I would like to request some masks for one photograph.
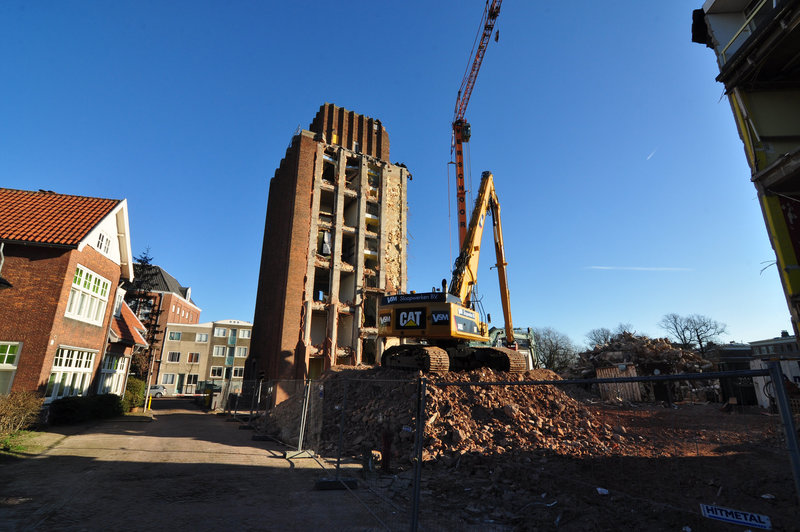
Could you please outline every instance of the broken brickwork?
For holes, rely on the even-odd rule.
[[[308,128],[296,134],[270,184],[250,358],[247,368],[251,378],[282,379],[300,379],[317,376],[326,369],[341,364],[371,364],[380,359],[383,347],[377,336],[377,304],[383,294],[406,290],[406,216],[408,171],[405,167],[389,164],[389,137],[381,122],[331,104],[324,104]]]

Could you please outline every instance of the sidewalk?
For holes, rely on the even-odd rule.
[[[252,431],[239,430],[239,424],[226,422],[224,418],[198,410],[187,400],[166,399],[155,401],[152,422],[134,416],[62,428],[36,435],[32,447],[41,451],[35,456],[5,462],[1,465],[3,481],[0,485],[0,530],[128,530],[133,527],[161,525],[193,530],[307,530],[311,529],[342,530],[379,529],[378,525],[363,505],[346,491],[313,491],[315,480],[326,474],[314,459],[302,458],[290,461],[283,458],[283,449],[274,443],[251,441]]]

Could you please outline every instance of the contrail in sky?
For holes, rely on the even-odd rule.
[[[646,160],[650,160],[655,154],[657,150],[657,148],[651,152],[646,158]]]
[[[625,266],[589,266],[584,269],[597,270],[614,270],[637,271],[692,271],[692,268],[676,267],[647,267]]]

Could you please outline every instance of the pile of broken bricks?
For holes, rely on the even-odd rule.
[[[466,372],[454,372],[428,375],[423,460],[450,465],[467,455],[515,455],[534,451],[576,457],[635,453],[636,440],[628,435],[624,427],[605,424],[583,405],[556,386],[544,385],[482,385],[478,383],[501,381],[559,380],[559,376],[547,370],[536,370],[518,374],[505,373],[484,368]],[[307,437],[323,455],[336,456],[338,449],[340,419],[344,419],[342,456],[362,456],[373,451],[390,453],[392,463],[403,468],[413,461],[413,455],[417,386],[417,374],[380,368],[339,367],[327,372],[315,384],[313,395],[322,399],[310,408]],[[272,409],[268,426],[275,435],[298,433],[301,396],[297,394]],[[466,387],[445,384],[471,383]]]

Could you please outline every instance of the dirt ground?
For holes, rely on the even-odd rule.
[[[192,530],[380,530],[364,503],[346,491],[315,491],[315,481],[326,474],[316,461],[308,458],[284,459],[282,446],[269,442],[252,441],[252,433],[220,417],[197,410],[189,400],[163,399],[153,401],[154,418],[132,417],[88,424],[38,434],[28,442],[35,454],[16,458],[0,457],[0,530],[129,530],[138,528]],[[370,495],[361,491],[360,499]]]
[[[126,530],[136,527],[166,526],[194,530],[408,530],[413,470],[398,458],[390,474],[377,471],[364,475],[355,457],[345,459],[345,475],[359,480],[356,491],[315,491],[315,481],[331,474],[330,463],[309,458],[284,459],[285,448],[274,442],[252,441],[252,433],[218,415],[203,413],[186,400],[164,399],[154,402],[154,421],[137,416],[40,433],[32,442],[32,455],[0,460],[0,530]],[[577,399],[598,420],[614,429],[620,443],[600,457],[549,448],[519,450],[498,444],[496,452],[444,454],[425,460],[421,485],[420,530],[573,530],[747,530],[701,517],[699,503],[711,504],[770,516],[774,530],[800,530],[800,512],[778,418],[755,409],[722,413],[718,404],[683,404],[671,409],[658,405],[611,405],[584,396]],[[568,448],[572,440],[563,438],[562,445]]]
[[[597,418],[614,427],[623,427],[626,444],[615,455],[599,457],[577,457],[548,452],[510,452],[491,456],[465,454],[454,463],[452,459],[428,462],[423,472],[424,488],[438,503],[439,516],[460,511],[467,523],[491,525],[497,529],[532,530],[685,530],[744,530],[748,528],[719,522],[702,517],[699,504],[705,503],[769,516],[774,530],[800,531],[800,510],[780,425],[776,416],[767,416],[757,409],[722,413],[719,404],[678,405],[675,409],[659,405],[613,406],[599,403],[586,405]],[[435,522],[432,505],[423,505],[423,511]]]

